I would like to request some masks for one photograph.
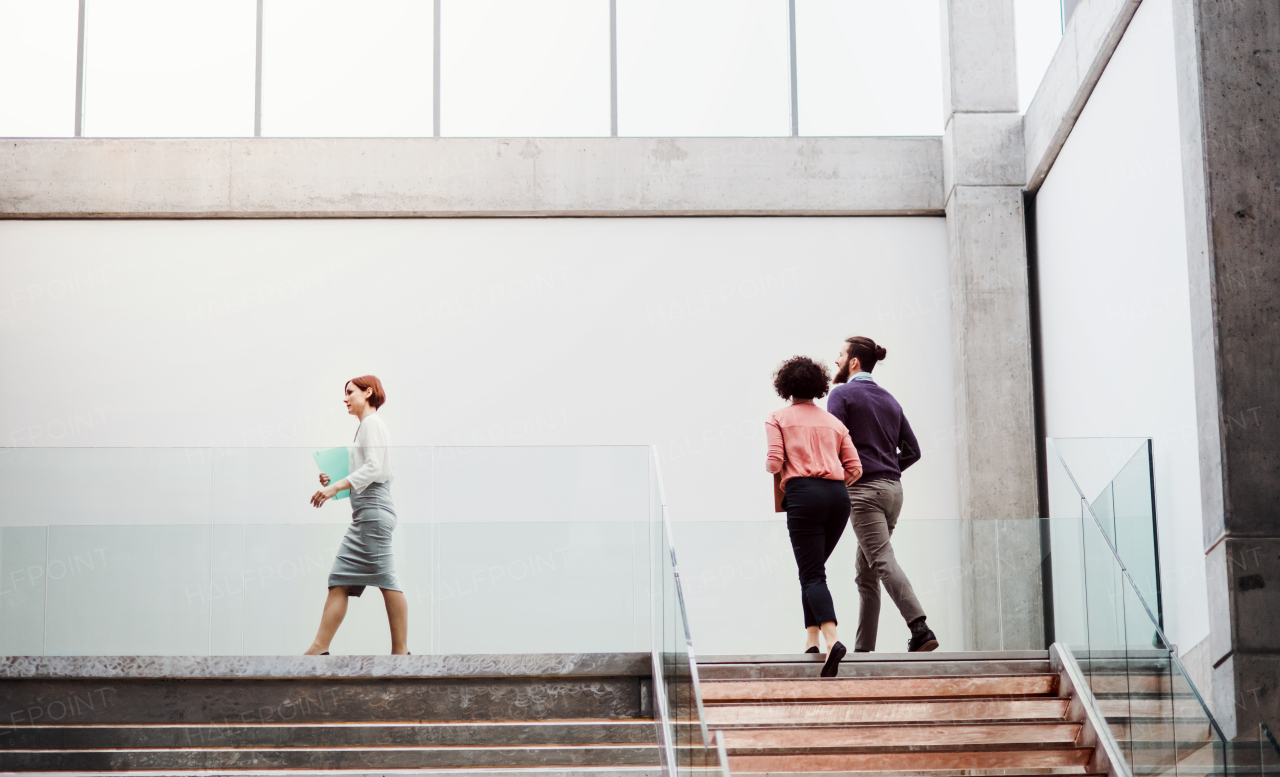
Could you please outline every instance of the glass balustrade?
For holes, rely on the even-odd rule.
[[[1107,723],[1115,748],[1130,775],[1193,775],[1241,773],[1255,760],[1226,738],[1164,633],[1159,606],[1158,567],[1155,563],[1152,513],[1141,501],[1150,498],[1150,446],[1145,440],[1133,447],[1120,441],[1050,441],[1048,445],[1054,612],[1057,642],[1075,657],[1085,678],[1086,692]],[[1107,449],[1119,455],[1101,456]]]
[[[328,574],[352,514],[349,500],[332,500],[317,510],[308,501],[320,484],[311,449],[27,449],[0,449],[0,486],[12,496],[0,508],[0,655],[289,655],[301,653],[314,637],[325,595]],[[406,447],[392,449],[396,477],[390,487],[399,520],[393,537],[396,574],[410,606],[409,648],[418,654],[641,652],[653,655],[655,712],[668,774],[720,771],[719,750],[703,719],[693,644],[655,451],[645,445],[579,447]],[[351,607],[331,649],[336,655],[389,653],[390,637],[378,594],[371,589]]]

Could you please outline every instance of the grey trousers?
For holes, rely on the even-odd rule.
[[[907,623],[925,615],[905,574],[897,563],[890,540],[903,504],[903,492],[900,481],[882,480],[860,481],[847,488],[851,504],[851,519],[859,548],[856,564],[856,581],[861,603],[855,650],[874,651],[877,637],[880,608],[880,587],[882,583]]]

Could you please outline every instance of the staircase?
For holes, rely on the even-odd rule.
[[[836,772],[853,775],[927,774],[933,777],[980,777],[984,775],[1104,775],[1108,769],[1070,679],[1052,664],[1047,651],[1020,652],[849,655],[838,678],[819,679],[822,656],[710,656],[698,662],[708,726],[722,731],[732,774],[804,774]]]
[[[1211,774],[1222,754],[1216,753],[1210,723],[1185,680],[1171,672],[1167,657],[1160,651],[1152,651],[1149,657],[1132,650],[1116,658],[1098,657],[1082,665],[1089,675],[1088,681],[1100,711],[1105,718],[1125,761],[1130,764],[1135,777],[1171,774],[1175,772],[1182,775]],[[1217,764],[1217,771],[1222,771],[1222,764]]]
[[[338,773],[352,777],[404,770],[481,776],[532,773],[547,777],[660,777],[659,754],[651,705],[651,658],[648,654],[588,655],[355,657],[149,658],[0,658],[0,725],[12,726],[0,731],[0,772],[205,775],[269,772]]]

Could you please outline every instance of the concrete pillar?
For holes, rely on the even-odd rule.
[[[1028,284],[1022,191],[1025,182],[1022,119],[1018,111],[1013,0],[942,0],[944,101],[944,192],[949,241],[959,471],[964,573],[965,649],[984,650],[1044,648],[1043,613],[1040,577],[1036,459]]]
[[[1210,642],[1214,710],[1227,736],[1256,740],[1258,722],[1280,723],[1280,553],[1280,6],[1273,0],[1173,0],[1193,332],[1193,363],[1200,447],[1200,475],[1209,596]]]

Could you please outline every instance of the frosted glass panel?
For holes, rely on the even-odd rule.
[[[943,131],[942,100],[942,73],[939,4],[933,0],[899,0],[889,3],[866,0],[796,0],[799,134],[814,136],[942,135]]]
[[[442,134],[450,136],[607,136],[610,132],[609,4],[601,0],[469,0],[442,3],[442,81],[441,110]]]
[[[198,655],[209,653],[209,601],[206,594],[210,573],[211,532],[209,526],[56,526],[49,529],[46,652],[51,655]]]
[[[798,574],[784,516],[775,521],[683,521],[673,524],[674,544],[679,555],[681,578],[698,651],[703,654],[802,653],[805,635]],[[900,520],[891,538],[896,555],[945,650],[963,650],[963,624],[961,595],[960,520]],[[859,612],[859,598],[855,582],[857,541],[851,527],[847,527],[825,568],[841,627],[852,638]],[[904,652],[910,633],[892,600],[882,591],[877,650],[883,652]]]
[[[643,446],[575,447],[442,447],[434,449],[434,518],[441,522],[479,522],[644,521],[648,503],[648,452]]]
[[[789,24],[787,0],[617,0],[619,134],[629,136],[765,136],[790,134]]]
[[[223,524],[261,523],[265,524],[347,522],[351,514],[351,503],[346,500],[331,500],[318,509],[310,505],[309,498],[319,488],[318,471],[310,448],[228,448],[202,451],[211,460],[214,481],[213,500],[214,521]],[[431,447],[392,447],[390,454],[396,474],[391,490],[399,522],[429,522],[431,506]]]
[[[273,136],[431,136],[433,131],[433,3],[416,0],[365,0],[357,4],[332,0],[266,0],[264,10],[262,134]]]
[[[645,650],[650,642],[645,622],[636,616],[634,590],[646,590],[650,584],[644,561],[648,553],[647,523],[524,523],[438,524],[438,540],[436,597],[439,653],[607,652]]]
[[[75,87],[76,76],[78,0],[0,0],[0,72],[7,75],[0,80],[0,137],[69,136],[74,133]]]
[[[0,655],[39,655],[43,653],[43,624],[46,576],[46,539],[48,530],[44,527],[0,527]]]
[[[7,495],[0,505],[0,526],[71,524],[149,524],[210,523],[213,464],[207,449],[131,448],[9,448],[0,455],[0,489]]]
[[[256,3],[252,0],[91,0],[87,5],[86,28],[87,51],[84,132],[88,136],[249,136],[253,134],[256,33]]]

